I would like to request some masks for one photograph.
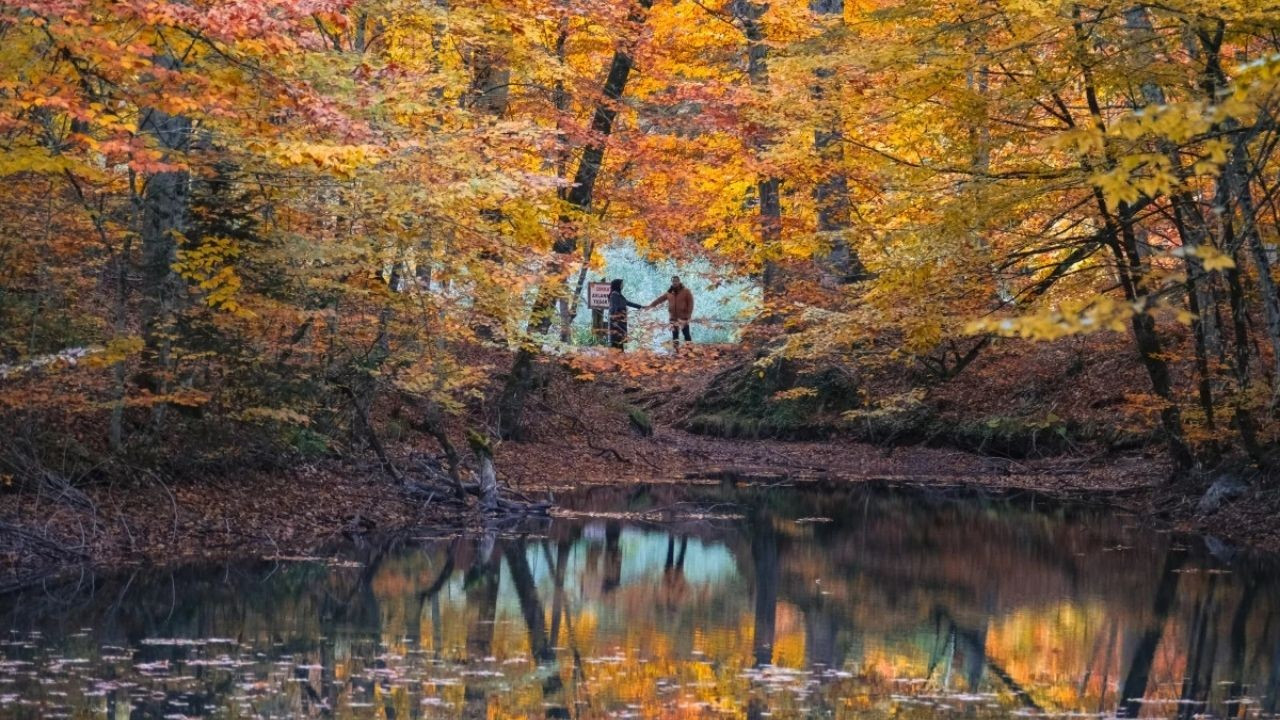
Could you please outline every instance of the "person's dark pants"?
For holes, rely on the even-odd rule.
[[[687,342],[692,342],[690,327],[688,321],[672,321],[672,337],[673,343],[679,343],[681,332],[683,332],[683,339]]]
[[[627,323],[624,321],[612,321],[610,324],[610,347],[623,351],[627,337]]]

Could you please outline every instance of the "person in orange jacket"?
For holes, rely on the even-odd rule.
[[[646,308],[652,308],[664,303],[668,304],[668,310],[672,333],[673,344],[678,348],[681,334],[686,342],[691,342],[690,322],[694,307],[694,297],[691,291],[681,283],[681,279],[677,276],[672,278],[672,284],[666,292],[649,304]]]

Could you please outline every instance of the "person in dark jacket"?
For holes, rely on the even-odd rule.
[[[673,345],[678,348],[681,334],[686,342],[691,342],[690,323],[694,307],[694,298],[690,290],[683,285],[679,277],[673,277],[671,287],[663,294],[646,307],[651,308],[667,302],[672,334]]]
[[[609,324],[610,346],[620,350],[624,350],[628,331],[627,324],[628,308],[645,309],[642,305],[629,301],[622,293],[623,279],[613,279],[611,283],[611,291],[609,297]]]

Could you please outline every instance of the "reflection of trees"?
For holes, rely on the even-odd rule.
[[[559,639],[562,615],[566,612],[565,582],[572,543],[568,540],[561,540],[556,543],[556,553],[553,559],[548,544],[542,545],[548,565],[553,568],[553,591],[552,610],[550,626],[550,640],[553,646],[559,645]]]
[[[955,641],[959,646],[964,648],[964,662],[966,687],[975,692],[980,688],[983,675],[989,662],[986,652],[988,627],[985,622],[978,627],[964,627],[956,626],[953,622],[953,630]],[[1001,679],[1009,678],[1008,673],[1000,672]],[[1027,704],[1034,706],[1034,702],[1029,701],[1029,695]],[[1024,692],[1019,696],[1025,696]]]
[[[1121,588],[1104,575],[1110,568],[1094,568],[1081,573],[1074,548],[1084,541],[1106,542],[1108,538],[1081,538],[1082,531],[1060,523],[1047,523],[1033,515],[1034,522],[1009,522],[1009,516],[936,501],[933,507],[919,505],[898,497],[878,498],[866,515],[846,511],[850,505],[862,505],[861,498],[837,495],[802,511],[835,518],[835,522],[789,530],[804,542],[789,543],[790,555],[783,563],[782,587],[799,589],[821,577],[827,599],[860,614],[867,623],[897,622],[906,629],[928,622],[935,605],[944,604],[963,622],[977,628],[982,618],[1014,608],[1098,590],[1107,595],[1121,595]],[[1149,575],[1126,569],[1128,585],[1145,584]]]
[[[553,659],[552,653],[547,631],[545,614],[533,580],[527,557],[528,550],[524,541],[511,541],[504,544],[504,552],[512,580],[519,602],[522,615],[528,632],[531,655],[535,661],[541,663]]]
[[[562,540],[557,543],[556,555],[552,560],[549,547],[544,543],[542,547],[552,570],[553,592],[551,627],[549,639],[552,649],[553,664],[547,677],[543,684],[543,694],[547,718],[571,718],[571,711],[564,703],[564,685],[561,677],[558,659],[554,649],[559,643],[561,618],[568,615],[565,588],[565,582],[571,547],[569,540]],[[569,644],[574,660],[574,681],[581,680],[581,665],[576,643],[572,636],[571,624],[569,634]]]
[[[528,560],[528,549],[524,541],[511,541],[504,545],[508,566],[517,595],[528,636],[531,655],[533,659],[545,673],[542,685],[543,702],[547,707],[547,717],[568,717],[568,710],[563,705],[563,685],[552,641],[547,632],[545,612],[538,594]],[[552,566],[553,581],[557,576],[564,576],[560,567]]]
[[[622,554],[620,542],[622,527],[620,522],[612,521],[606,524],[604,563],[605,567],[602,590],[606,594],[616,589],[621,584]]]
[[[674,532],[668,536],[662,574],[660,596],[661,606],[669,617],[683,608],[689,600],[689,584],[685,576],[684,567],[689,540],[687,536]]]
[[[1274,657],[1245,662],[1245,640],[1258,632],[1274,638],[1274,630],[1251,625],[1250,577],[1267,577],[1258,570],[1235,569],[1242,581],[1235,614],[1224,614],[1223,582],[1214,574],[1199,574],[1192,585],[1183,584],[1182,595],[1199,592],[1200,602],[1177,603],[1180,554],[1169,541],[1127,547],[1132,541],[1117,529],[1120,523],[1092,522],[1079,525],[1055,521],[1052,514],[1026,513],[1024,522],[1013,521],[1020,511],[987,512],[978,506],[939,501],[926,511],[892,498],[819,500],[791,513],[835,518],[835,522],[809,527],[778,526],[791,539],[781,544],[779,600],[795,605],[804,615],[807,664],[816,668],[832,652],[831,626],[853,635],[860,626],[873,625],[872,637],[923,625],[923,604],[946,607],[953,626],[931,654],[944,650],[948,669],[954,661],[971,691],[985,682],[1006,690],[1024,706],[1085,710],[1086,695],[1102,712],[1113,677],[1121,680],[1117,701],[1124,712],[1136,712],[1149,688],[1183,682],[1181,696],[1202,704],[1178,706],[1182,710],[1205,707],[1218,686],[1232,715],[1248,707],[1238,699],[1249,686],[1243,675],[1274,664]],[[1057,612],[1065,597],[1105,601],[1106,621],[1051,640],[1012,645],[1018,637],[989,635],[990,623],[1011,613]],[[1042,687],[1038,663],[1068,659],[1057,648],[1074,653],[1074,676],[1053,675],[1070,689]],[[1171,622],[1185,642],[1160,653],[1162,665],[1156,667],[1157,650]],[[1117,638],[1131,627],[1140,628],[1125,652],[1117,652]],[[756,573],[760,557],[757,534],[751,540],[751,564]],[[1231,652],[1218,651],[1230,632]],[[847,513],[847,507],[869,507],[868,513]],[[1259,681],[1280,683],[1280,671]],[[929,663],[930,650],[923,650],[920,663]],[[816,580],[828,594],[812,592]],[[1172,609],[1184,606],[1187,612],[1175,616]],[[1231,682],[1214,684],[1225,673]],[[1026,622],[1028,631],[1045,626]],[[766,615],[755,624],[769,626]]]
[[[1180,574],[1179,570],[1184,560],[1184,554],[1171,549],[1166,554],[1164,565],[1153,599],[1151,618],[1139,638],[1120,692],[1118,716],[1136,718],[1141,708],[1141,701],[1145,696],[1157,648],[1163,635],[1166,622],[1176,597]]]
[[[426,605],[430,603],[430,625],[432,629],[432,646],[435,659],[440,659],[443,642],[441,620],[440,593],[453,574],[460,540],[455,539],[448,544],[444,551],[445,557],[442,565],[435,578],[417,594],[415,610],[409,613],[407,635],[415,642],[421,643],[421,619]]]
[[[1110,686],[1113,660],[1119,635],[1119,622],[1113,617],[1107,619],[1105,631],[1097,635],[1076,692],[1081,699],[1085,698],[1090,690],[1092,680],[1095,675],[1100,678],[1097,702],[1095,708],[1096,713],[1103,714]]]
[[[841,668],[844,663],[844,650],[838,643],[838,636],[843,624],[837,616],[837,609],[820,597],[813,604],[804,610],[806,666],[820,672]]]
[[[1280,637],[1272,642],[1272,650],[1270,660],[1270,671],[1265,687],[1266,691],[1264,701],[1262,705],[1267,714],[1274,715],[1280,707]]]
[[[776,637],[776,619],[778,596],[779,568],[779,556],[778,543],[772,517],[757,510],[753,515],[751,527],[751,555],[755,585],[753,623],[753,647],[754,667],[758,669],[773,664],[773,653]],[[753,692],[748,704],[747,717],[754,720],[765,716],[766,707],[758,691]]]
[[[1197,713],[1197,709],[1207,704],[1209,691],[1212,684],[1213,662],[1207,660],[1216,654],[1217,633],[1209,633],[1209,627],[1218,614],[1215,593],[1219,577],[1215,575],[1210,577],[1206,588],[1202,595],[1197,597],[1192,615],[1192,625],[1188,635],[1187,666],[1182,685],[1179,710],[1179,716],[1187,720]]]
[[[942,646],[942,652],[946,654],[946,666],[944,688],[949,689],[955,654],[958,649],[962,652],[966,688],[971,692],[977,692],[981,689],[983,676],[989,671],[1020,703],[1030,710],[1040,713],[1044,710],[1027,689],[1023,687],[997,659],[990,656],[987,651],[988,626],[985,622],[979,628],[960,626],[945,609],[940,608],[936,611],[937,619],[934,626],[939,630],[946,626],[946,639]],[[937,656],[930,660],[929,675],[933,673],[937,663]]]
[[[1251,576],[1245,580],[1245,586],[1235,611],[1231,625],[1229,639],[1230,646],[1229,671],[1230,682],[1224,710],[1225,717],[1230,718],[1234,717],[1245,707],[1240,701],[1245,691],[1244,677],[1246,672],[1245,663],[1248,630],[1247,625],[1259,588],[1257,577]]]
[[[776,608],[778,599],[779,559],[777,536],[770,517],[764,516],[756,519],[752,526],[751,549],[755,587],[753,638],[753,651],[755,667],[772,664],[775,639]]]
[[[135,645],[145,636],[235,637],[255,664],[237,674],[207,667],[184,668],[186,684],[141,681],[162,695],[119,690],[92,705],[95,713],[133,701],[139,714],[180,710],[194,715],[228,705],[244,676],[267,685],[253,711],[280,716],[500,716],[595,717],[634,703],[641,715],[673,714],[675,697],[738,702],[719,709],[741,716],[847,715],[851,695],[870,696],[882,703],[858,712],[913,714],[886,701],[896,678],[928,678],[922,692],[997,691],[1004,707],[1135,712],[1147,701],[1195,700],[1197,704],[1159,709],[1236,717],[1275,706],[1280,674],[1280,600],[1271,566],[1238,565],[1229,576],[1201,573],[1196,554],[1159,539],[1132,550],[1116,549],[1132,540],[1114,521],[1075,524],[1066,516],[943,502],[922,506],[905,497],[833,492],[823,497],[762,493],[737,497],[748,519],[738,524],[687,524],[646,534],[612,522],[593,543],[568,524],[553,526],[549,540],[457,540],[424,545],[375,543],[347,550],[360,567],[333,569],[318,564],[252,565],[217,576],[202,568],[109,581],[42,614],[32,604],[6,605],[10,628],[40,627],[51,637],[70,637],[82,627],[94,627],[92,639],[67,640],[66,654],[90,657],[104,644]],[[813,671],[803,703],[794,702],[765,682],[749,670],[772,664]],[[190,658],[181,647],[142,646],[137,661]],[[438,697],[444,709],[405,698],[414,690]],[[829,524],[795,524],[786,517],[830,516]],[[712,546],[720,553],[716,573],[708,575],[705,557]],[[377,711],[362,715],[353,708],[381,697]],[[659,678],[681,688],[666,695],[655,686]],[[138,681],[127,663],[117,679]],[[979,706],[977,717],[1000,714]]]
[[[483,661],[492,655],[500,577],[500,561],[491,540],[482,540],[477,543],[478,558],[465,574],[464,581],[467,613],[466,648],[466,659],[471,662]],[[485,718],[488,714],[488,700],[485,680],[467,681],[464,687],[463,718]]]

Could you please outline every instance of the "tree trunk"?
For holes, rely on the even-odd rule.
[[[128,266],[133,242],[126,240],[122,249],[115,259],[114,279],[113,337],[119,339],[127,336],[128,318]],[[123,448],[123,426],[125,403],[127,391],[127,364],[123,358],[115,362],[112,369],[113,383],[113,398],[109,424],[109,446],[112,453],[119,453]]]
[[[535,351],[522,345],[516,352],[512,368],[507,377],[498,400],[498,427],[500,437],[505,440],[520,440],[523,435],[523,416],[527,398],[533,387]]]
[[[1260,464],[1264,463],[1263,452],[1258,442],[1256,426],[1251,413],[1246,404],[1250,381],[1249,372],[1250,356],[1248,334],[1248,319],[1240,270],[1232,268],[1223,273],[1227,282],[1234,338],[1235,351],[1230,363],[1236,380],[1235,415],[1235,422],[1245,450],[1250,457]]]
[[[471,107],[496,117],[504,116],[508,105],[511,71],[505,64],[505,58],[491,52],[477,52],[473,58],[473,80],[469,95]]]
[[[612,134],[618,111],[618,106],[634,66],[634,61],[629,48],[625,45],[615,51],[603,89],[604,100],[596,105],[591,127],[594,137],[584,150],[579,162],[572,186],[564,197],[569,205],[578,210],[586,210],[591,207],[595,186],[602,166],[607,138]],[[576,252],[579,236],[566,215],[561,222],[567,226],[554,243],[554,251],[562,256]],[[643,12],[651,7],[652,0],[637,0],[638,9],[629,16],[629,23],[637,24],[643,21]]]
[[[781,180],[774,177],[760,177],[757,182],[757,187],[762,263],[762,282],[767,304],[768,300],[781,295],[784,281],[774,255],[778,252],[782,238],[781,203],[780,198]],[[767,61],[767,49],[761,18],[769,7],[767,3],[759,3],[748,0],[734,0],[730,3],[729,10],[742,27],[748,42],[747,57],[749,82],[756,91],[762,94],[767,93],[769,81]],[[758,154],[767,148],[767,139],[762,137],[755,141],[755,149]]]
[[[1180,411],[1173,396],[1173,382],[1154,320],[1148,312],[1149,291],[1144,280],[1144,266],[1134,228],[1135,217],[1131,205],[1122,202],[1113,214],[1101,191],[1095,187],[1093,194],[1098,211],[1109,231],[1110,239],[1108,245],[1115,259],[1117,276],[1127,300],[1138,308],[1131,321],[1136,346],[1155,393],[1165,405],[1160,412],[1161,424],[1172,460],[1179,471],[1189,470],[1196,460],[1185,440]],[[1083,76],[1085,96],[1092,124],[1100,131],[1106,131],[1105,119],[1094,82],[1093,69],[1088,54],[1088,34],[1084,28],[1081,7],[1076,4],[1073,8],[1074,30],[1076,34],[1078,61]],[[1108,149],[1107,167],[1114,166],[1114,159]]]
[[[622,96],[634,65],[628,42],[614,52],[603,90],[604,99],[596,106],[592,124],[593,138],[583,151],[574,178],[573,185],[565,195],[565,201],[573,208],[583,212],[591,207],[595,186],[603,162],[606,141],[612,132],[618,111],[617,104]],[[526,344],[518,350],[498,402],[498,434],[501,439],[518,439],[521,433],[526,396],[532,388],[536,350]],[[553,250],[557,256],[535,299],[529,329],[536,334],[546,333],[551,326],[556,285],[563,276],[571,255],[577,251],[579,236],[568,214],[561,216],[561,232],[553,244]],[[631,24],[643,21],[643,12],[651,6],[653,0],[637,0],[637,9],[628,17]]]
[[[447,471],[454,490],[455,498],[463,503],[467,501],[467,493],[461,478],[461,458],[457,450],[449,438],[444,426],[443,415],[438,405],[433,401],[428,401],[428,405],[420,417],[411,419],[410,425],[416,430],[426,433],[435,439],[445,454],[447,465]]]
[[[1228,220],[1238,212],[1240,216],[1239,241],[1246,245],[1258,272],[1258,290],[1263,307],[1268,337],[1273,352],[1273,397],[1280,398],[1280,292],[1271,274],[1271,262],[1257,227],[1258,215],[1250,187],[1249,156],[1248,142],[1254,133],[1242,131],[1235,120],[1224,123],[1224,130],[1233,131],[1233,148],[1227,164],[1222,173],[1221,182],[1225,187],[1219,198],[1219,204]],[[1221,64],[1221,52],[1225,27],[1219,19],[1212,33],[1202,28],[1197,30],[1197,35],[1206,54],[1204,87],[1210,101],[1216,101],[1220,92],[1231,85]]]
[[[145,382],[152,393],[162,396],[169,391],[173,325],[182,290],[181,280],[172,268],[176,258],[178,238],[184,227],[188,200],[188,173],[183,170],[152,173],[145,181],[141,199],[142,222],[141,227],[142,298],[141,315],[144,346],[142,357]],[[171,162],[188,148],[192,127],[190,120],[181,116],[171,116],[156,109],[145,110],[139,125],[140,133],[151,135],[164,153],[164,160]],[[153,425],[158,428],[164,419],[165,403],[157,403],[153,408]],[[178,61],[167,55],[155,60],[158,65],[170,70],[178,69]]]
[[[491,512],[497,509],[499,504],[499,491],[493,459],[492,447],[489,440],[474,431],[469,431],[468,436],[468,441],[479,463],[478,478],[480,505],[481,509],[486,512]]]
[[[1184,259],[1187,275],[1187,307],[1192,316],[1192,328],[1195,344],[1198,397],[1208,430],[1213,431],[1215,424],[1213,381],[1209,365],[1209,357],[1221,353],[1220,335],[1216,322],[1216,298],[1213,291],[1214,278],[1205,271],[1201,260],[1195,253],[1196,248],[1211,243],[1203,215],[1189,192],[1182,191],[1171,195],[1174,224],[1185,250]],[[1125,26],[1132,40],[1130,51],[1141,71],[1157,65],[1155,50],[1159,42],[1147,6],[1133,5],[1124,10]],[[1149,77],[1144,77],[1141,86],[1141,102],[1135,101],[1135,107],[1161,107],[1167,103],[1164,88]],[[1175,173],[1182,179],[1187,177],[1178,149],[1172,142],[1162,141],[1160,150],[1168,159]]]
[[[1163,358],[1163,349],[1153,317],[1145,311],[1140,311],[1133,316],[1131,323],[1140,357],[1156,394],[1165,404],[1160,413],[1161,422],[1172,459],[1179,470],[1189,470],[1194,464],[1194,457],[1184,437],[1180,411],[1173,397],[1173,381],[1167,363]],[[1135,293],[1135,298],[1145,304],[1145,293]],[[1136,257],[1136,246],[1130,249],[1131,256]],[[1136,244],[1130,232],[1130,245]]]
[[[838,99],[832,109],[832,121],[829,127],[815,130],[815,152],[824,163],[833,169],[818,184],[814,192],[818,218],[818,231],[831,239],[831,247],[823,263],[825,272],[837,283],[851,282],[863,278],[865,272],[857,253],[850,243],[849,233],[851,224],[848,179],[843,170],[844,153]],[[812,95],[815,103],[823,104],[831,93],[835,71],[829,68],[818,68],[815,73]],[[810,0],[810,10],[821,17],[826,16],[839,23],[844,14],[844,0]]]
[[[1263,306],[1268,338],[1272,349],[1273,397],[1280,397],[1280,292],[1272,275],[1271,263],[1259,232],[1257,212],[1249,183],[1247,139],[1244,134],[1236,134],[1231,160],[1225,172],[1241,218],[1241,233],[1257,272],[1257,289]]]

